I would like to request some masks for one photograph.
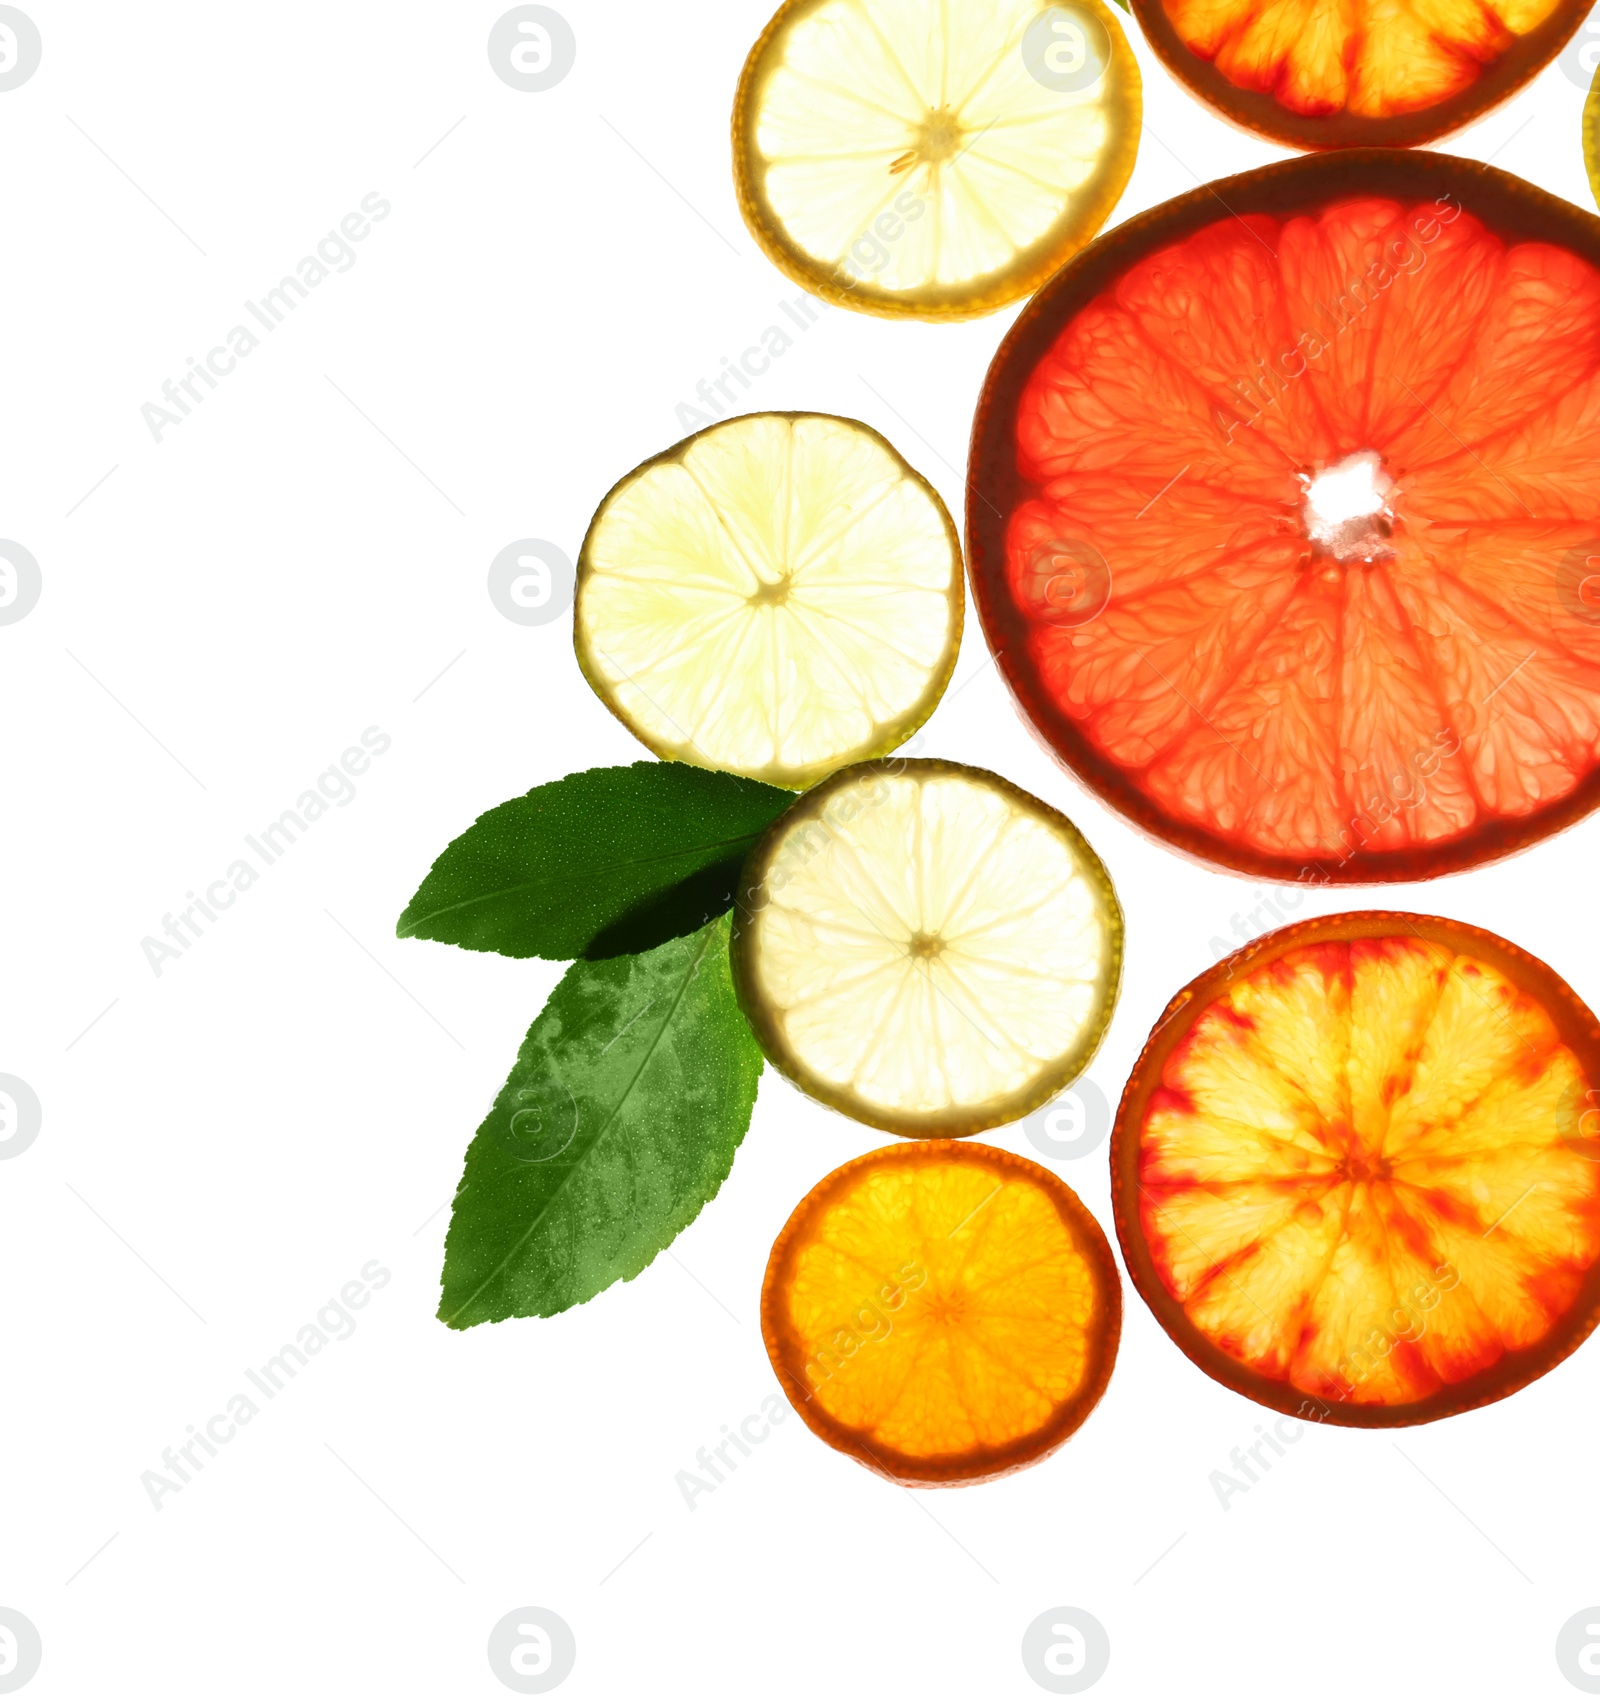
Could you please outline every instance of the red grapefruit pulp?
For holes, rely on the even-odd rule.
[[[974,590],[988,639],[1026,716],[1069,768],[1146,830],[1192,853],[1240,871],[1323,882],[1405,880],[1470,866],[1529,844],[1590,811],[1600,785],[1600,221],[1500,171],[1445,156],[1367,149],[1301,158],[1205,188],[1126,223],[1056,275],[1020,318],[993,364],[974,427],[968,521]]]

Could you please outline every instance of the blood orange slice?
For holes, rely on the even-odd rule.
[[[1548,966],[1491,933],[1444,919],[1368,911],[1308,921],[1256,940],[1181,991],[1155,1028],[1123,1094],[1111,1151],[1116,1221],[1130,1275],[1176,1344],[1214,1378],[1274,1409],[1343,1425],[1380,1426],[1420,1422],[1497,1400],[1546,1372],[1586,1338],[1600,1316],[1600,1114],[1600,1023]]]
[[[992,1478],[1034,1463],[1056,1449],[1081,1425],[1104,1391],[1116,1355],[1121,1319],[1120,1284],[1104,1233],[1072,1191],[1038,1164],[984,1145],[933,1140],[873,1151],[829,1174],[797,1207],[773,1247],[762,1291],[762,1334],[784,1392],[809,1427],[830,1445],[905,1486],[946,1486]]]
[[[1026,309],[994,361],[975,423],[968,516],[973,588],[989,642],[1025,714],[1068,766],[1137,824],[1194,854],[1245,872],[1324,883],[1412,879],[1470,866],[1525,846],[1587,813],[1600,798],[1600,356],[1600,222],[1510,176],[1446,156],[1375,150],[1310,156],[1220,183],[1130,221],[1063,270]]]
[[[1556,55],[1590,10],[1585,0],[1345,0],[1333,7],[1316,0],[1133,0],[1133,11],[1166,67],[1197,96],[1248,129],[1300,148],[1413,145],[1440,137],[1482,115],[1526,84]]]

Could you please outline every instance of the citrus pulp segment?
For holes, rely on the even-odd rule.
[[[1099,0],[1043,8],[1034,0],[787,0],[751,51],[740,81],[732,120],[735,179],[743,216],[770,260],[806,288],[836,303],[883,315],[951,319],[989,312],[1028,293],[1099,230],[1123,191],[1137,151],[1142,109],[1139,71],[1118,23]]]
[[[845,769],[782,815],[750,854],[735,915],[732,962],[741,1004],[768,1059],[808,1094],[870,1126],[906,1136],[967,1135],[1017,1119],[1058,1094],[1086,1066],[1109,1022],[1120,979],[1123,919],[1105,867],[1070,821],[992,773],[943,761],[893,759]]]
[[[980,1144],[928,1141],[874,1151],[834,1171],[799,1204],[773,1247],[762,1291],[762,1328],[769,1355],[787,1397],[821,1440],[906,1485],[952,1485],[997,1476],[1040,1460],[1080,1426],[1106,1387],[1117,1349],[1121,1316],[1120,1284],[1104,1235],[1073,1192],[1040,1165]]]
[[[1201,99],[1246,128],[1294,147],[1408,146],[1434,140],[1485,114],[1530,81],[1559,51],[1589,11],[1583,0],[1344,0],[1336,7],[1314,0],[1133,0],[1133,9],[1151,44],[1171,72]]]
[[[1552,1368],[1590,1333],[1600,1307],[1600,1024],[1552,969],[1490,933],[1445,919],[1369,911],[1314,920],[1265,936],[1199,978],[1170,1004],[1131,1076],[1119,1110],[1111,1155],[1116,1221],[1130,1275],[1176,1344],[1217,1380],[1280,1411],[1351,1426],[1420,1422],[1497,1400]]]
[[[826,415],[769,413],[738,417],[709,428],[634,470],[608,494],[591,524],[576,569],[575,644],[581,668],[601,699],[649,748],[664,757],[800,790],[841,765],[894,749],[929,716],[947,684],[959,647],[965,600],[959,539],[938,494],[876,432],[858,422]]]
[[[1438,155],[1373,150],[1308,156],[1229,180],[1130,220],[1061,272],[1026,308],[993,363],[974,429],[967,527],[974,594],[989,643],[1026,716],[1070,768],[1147,831],[1199,857],[1250,873],[1322,883],[1413,879],[1477,864],[1532,843],[1588,813],[1600,794],[1600,461],[1591,450],[1600,409],[1600,223],[1493,168]]]

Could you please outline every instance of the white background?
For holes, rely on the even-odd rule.
[[[543,536],[575,555],[593,506],[619,475],[681,435],[674,411],[799,293],[757,253],[732,197],[726,123],[737,72],[770,0],[561,0],[578,38],[576,70],[553,91],[519,94],[492,75],[484,45],[503,4],[30,5],[45,48],[39,73],[0,100],[5,245],[0,530],[38,556],[43,598],[0,637],[4,799],[0,1069],[28,1080],[45,1106],[38,1142],[0,1169],[4,1494],[0,1506],[0,1600],[38,1625],[45,1657],[29,1696],[500,1696],[485,1641],[502,1614],[531,1603],[562,1614],[578,1638],[569,1696],[1038,1695],[1019,1658],[1027,1623],[1058,1604],[1095,1613],[1113,1644],[1100,1694],[1563,1696],[1555,1632],[1600,1595],[1594,1535],[1596,1344],[1504,1404],[1416,1431],[1312,1433],[1224,1512],[1207,1480],[1265,1415],[1190,1366],[1132,1293],[1112,1387],[1080,1435],[1044,1466],[988,1487],[913,1496],[830,1452],[792,1417],[690,1512],[673,1477],[776,1391],[756,1322],[768,1246],[802,1193],[877,1138],[766,1076],[752,1127],[722,1195],[652,1269],[564,1317],[451,1332],[434,1320],[443,1235],[464,1149],[559,969],[394,939],[394,920],[437,852],[483,808],[569,771],[641,754],[579,678],[567,624],[516,626],[485,595],[487,563],[511,539]],[[1070,813],[1112,867],[1129,916],[1126,990],[1092,1077],[1113,1102],[1154,1016],[1254,900],[1250,883],[1190,865],[1134,836],[1041,753],[1010,707],[971,613],[955,684],[929,727],[927,752],[990,766]],[[960,511],[969,413],[1009,314],[958,327],[893,324],[833,311],[771,367],[746,405],[849,413],[881,429]],[[1471,919],[1535,951],[1598,1002],[1592,885],[1600,821],[1501,866],[1377,900]],[[336,808],[157,979],[139,945],[374,724],[394,743]],[[372,190],[394,210],[282,327],[157,445],[139,413]],[[157,1512],[140,1482],[372,1258],[393,1272],[358,1322]],[[1127,23],[1145,75],[1147,132],[1119,218],[1281,151],[1229,129],[1171,83]],[[1558,68],[1452,144],[1585,205],[1578,86]],[[1109,1229],[1106,1152],[1056,1167]]]

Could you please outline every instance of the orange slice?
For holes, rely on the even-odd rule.
[[[769,1355],[786,1395],[814,1434],[883,1475],[907,1485],[951,1485],[987,1479],[1036,1463],[1075,1433],[1104,1391],[1116,1353],[1122,1315],[1119,1282],[1104,1234],[1073,1192],[1038,1164],[981,1144],[935,1140],[872,1151],[832,1172],[796,1207],[772,1249],[762,1293],[762,1329]]]
[[[1060,273],[1027,307],[992,365],[975,427],[968,516],[973,589],[988,640],[1026,715],[1071,769],[1144,829],[1196,855],[1251,874],[1316,883],[1410,880],[1482,863],[1536,841],[1588,813],[1600,799],[1600,385],[1600,222],[1510,175],[1448,156],[1376,150],[1303,157],[1209,187],[1130,221]]]
[[[1484,114],[1525,85],[1559,52],[1589,11],[1583,0],[1299,0],[1133,0],[1133,9],[1149,40],[1170,71],[1196,95],[1247,129],[1299,148],[1413,145],[1445,135]]]
[[[1155,1028],[1123,1095],[1111,1151],[1116,1222],[1131,1277],[1174,1341],[1213,1378],[1271,1408],[1323,1421],[1364,1427],[1416,1423],[1495,1401],[1545,1373],[1589,1335],[1600,1310],[1600,1023],[1551,968],[1493,934],[1442,918],[1370,911],[1311,920],[1257,940],[1183,989]]]

